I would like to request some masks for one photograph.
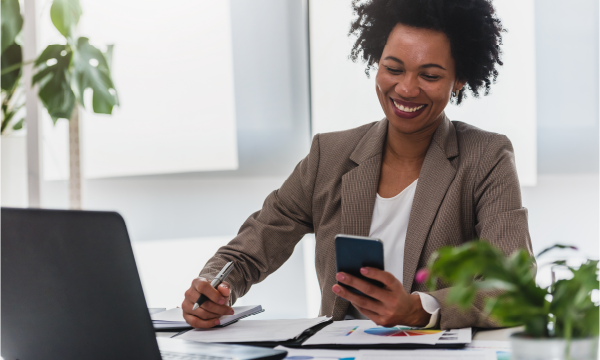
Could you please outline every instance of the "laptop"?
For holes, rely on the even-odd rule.
[[[285,351],[241,345],[200,343],[167,338],[156,338],[138,274],[125,223],[122,217],[114,212],[75,211],[1,208],[1,324],[2,344],[0,355],[6,360],[79,359],[142,359],[146,360],[177,359],[282,359],[287,355]]]

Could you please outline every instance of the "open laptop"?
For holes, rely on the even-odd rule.
[[[2,341],[1,355],[5,360],[78,359],[142,359],[146,360],[173,359],[283,359],[286,351],[238,345],[199,343],[165,338],[156,339],[137,270],[125,223],[119,214],[111,212],[74,211],[1,208],[1,327]]]

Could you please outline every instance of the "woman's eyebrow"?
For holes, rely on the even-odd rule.
[[[428,63],[430,64],[425,64],[420,66],[419,68],[429,68],[434,67],[439,68],[443,70],[447,70],[445,68],[438,64],[432,63]]]
[[[438,64],[432,63],[428,63],[430,64],[425,64],[418,67],[421,68],[429,68],[434,67],[439,68],[443,70],[447,70],[445,68]],[[387,56],[384,60],[391,60],[396,62],[400,64],[400,65],[404,65],[404,62],[401,60],[395,57],[391,56]]]

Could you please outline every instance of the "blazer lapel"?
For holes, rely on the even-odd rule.
[[[456,170],[449,160],[458,155],[458,149],[454,127],[446,117],[435,132],[421,169],[414,198],[406,236],[404,262],[403,285],[407,292],[411,292],[414,278],[422,251],[431,227],[448,188],[455,177]]]
[[[386,139],[388,123],[387,119],[383,119],[371,128],[360,141],[350,157],[358,166],[348,172],[342,176],[341,206],[342,214],[341,224],[343,234],[363,236],[368,236],[369,234],[373,210],[380,176],[383,147]]]
[[[382,154],[377,154],[342,176],[342,192],[341,196],[342,222],[342,233],[347,235],[368,236],[369,234],[372,217],[380,175]]]
[[[359,165],[342,176],[341,209],[342,213],[341,224],[342,234],[362,236],[369,236],[372,217],[381,170],[382,153],[387,133],[388,120],[383,119],[369,130],[361,140],[349,158]],[[339,320],[344,318],[350,303],[336,295],[333,311],[334,319]]]

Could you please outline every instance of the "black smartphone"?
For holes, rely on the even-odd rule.
[[[337,272],[344,272],[369,282],[379,287],[384,287],[381,282],[363,276],[360,272],[360,268],[365,267],[370,267],[384,270],[384,255],[383,244],[380,239],[340,234],[335,237],[336,264]],[[338,282],[338,284],[359,295],[369,296],[354,288]]]

